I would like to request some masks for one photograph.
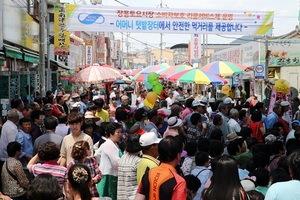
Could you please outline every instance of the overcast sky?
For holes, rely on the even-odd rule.
[[[273,35],[275,36],[287,33],[295,29],[295,26],[299,24],[298,20],[299,4],[300,6],[299,0],[162,0],[163,7],[173,8],[198,9],[226,10],[249,11],[274,11],[274,26]],[[163,34],[163,41],[165,46],[169,47],[179,43],[187,43],[190,37],[189,34],[182,35],[172,34]],[[159,7],[161,0],[117,0],[131,7]],[[131,33],[130,36],[142,41],[150,44],[155,47],[159,48],[160,38],[160,34],[145,34]],[[214,35],[208,35],[208,43],[230,43],[235,38],[240,37],[236,35],[229,36],[232,39],[227,39],[223,37]],[[131,50],[141,49],[144,45],[129,38]],[[124,6],[114,0],[113,0],[102,0],[102,5]],[[80,3],[80,0],[61,0],[61,2],[66,1],[70,3]],[[121,39],[121,34],[116,34],[117,38]],[[84,0],[88,5],[90,0],[89,0]],[[228,35],[224,36],[228,37]]]

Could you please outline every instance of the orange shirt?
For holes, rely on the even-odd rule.
[[[145,173],[140,184],[138,189],[138,193],[145,195],[147,200],[181,200],[186,199],[186,183],[184,179],[179,175],[177,173],[174,167],[170,165],[165,163],[161,163],[161,165],[157,167],[151,169]]]

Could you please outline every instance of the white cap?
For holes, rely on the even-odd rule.
[[[289,106],[290,105],[288,101],[282,101],[281,104],[281,106]]]
[[[235,102],[229,97],[228,97],[224,99],[223,102],[225,104],[232,104]]]
[[[209,101],[210,103],[214,103],[216,101],[215,98],[210,98]]]
[[[192,107],[199,106],[206,106],[200,102],[201,101],[195,100],[192,102]]]
[[[70,107],[75,108],[79,108],[80,106],[80,102],[77,102],[75,103]]]
[[[202,97],[200,100],[201,103],[206,104],[208,103],[208,99],[206,97]]]
[[[158,138],[156,134],[157,133],[151,132],[147,132],[143,134],[142,134],[139,140],[139,142],[142,147],[149,146],[153,144],[157,144],[162,140]]]

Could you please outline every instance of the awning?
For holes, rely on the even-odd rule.
[[[59,67],[66,70],[70,70],[72,69],[67,66],[51,58],[50,57],[50,61],[54,63]]]
[[[23,59],[23,54],[21,50],[22,49],[20,49],[16,47],[5,44],[4,45],[5,53],[6,57],[9,57],[19,59]]]
[[[39,57],[39,53],[38,55],[37,53],[25,50],[23,50],[24,54],[24,61],[30,62],[33,63],[40,63]]]
[[[0,66],[4,66],[5,58],[4,53],[2,52],[0,52]]]

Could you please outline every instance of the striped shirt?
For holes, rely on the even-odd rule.
[[[41,174],[50,174],[56,178],[57,178],[58,182],[62,187],[65,182],[66,184],[67,178],[67,168],[59,165],[54,161],[45,161],[43,164],[39,163],[38,164],[34,164],[31,169],[31,172],[35,177]]]
[[[140,158],[137,153],[135,154],[131,154],[127,152],[125,152],[125,153],[121,158],[119,161],[118,170],[118,182],[117,189],[118,187],[117,194],[117,199],[120,200],[124,200],[133,199],[135,198],[138,187],[137,178],[137,166],[140,160]]]

